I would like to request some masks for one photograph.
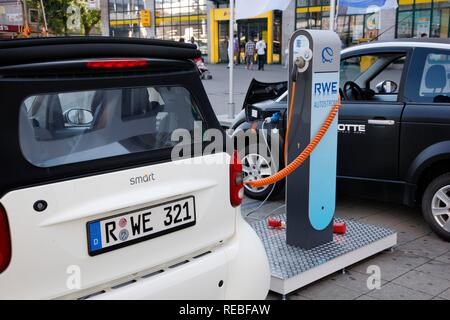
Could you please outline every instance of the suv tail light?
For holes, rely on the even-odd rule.
[[[235,150],[232,155],[230,166],[230,201],[232,206],[235,207],[241,205],[243,197],[244,191],[243,186],[243,181],[242,164],[241,164],[238,152]]]
[[[10,238],[9,227],[7,217],[4,209],[0,204],[0,273],[4,271],[8,265],[11,259],[11,242]]]
[[[90,69],[116,69],[135,68],[148,66],[148,59],[100,59],[98,60],[94,60],[86,62],[86,67]]]

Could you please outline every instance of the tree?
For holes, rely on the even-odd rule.
[[[92,30],[101,20],[101,14],[100,10],[90,9],[88,7],[87,0],[45,0],[44,2],[49,32],[52,34],[59,35],[63,34],[68,35],[73,28],[84,35],[88,35]],[[40,0],[28,0],[39,7],[40,7]],[[73,11],[68,9],[73,7]],[[79,17],[75,16],[79,13]],[[77,22],[74,26],[73,22]]]
[[[101,20],[101,11],[96,9],[89,9],[86,1],[78,1],[80,6],[81,19],[81,23],[83,28],[84,33],[87,37],[91,31]]]
[[[69,31],[67,21],[68,23],[69,15],[66,10],[73,4],[74,0],[45,0],[44,4],[49,32],[52,34],[59,35],[61,34],[68,35]]]

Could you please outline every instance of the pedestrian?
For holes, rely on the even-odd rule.
[[[264,71],[265,58],[266,48],[266,44],[261,35],[259,38],[259,41],[257,42],[255,47],[257,52],[258,60],[258,70]]]
[[[185,39],[182,37],[180,37],[179,40],[180,43],[185,43]]]
[[[250,39],[249,38],[246,42],[245,47],[245,53],[246,69],[251,70],[253,69],[254,58],[255,52],[255,43]]]
[[[190,40],[191,44],[193,44],[196,48],[198,51],[199,47],[199,46],[197,42],[195,42],[195,38],[193,37],[192,36]]]
[[[234,48],[233,46],[234,52],[234,61],[235,65],[239,64],[239,38],[238,40],[236,33],[234,36]]]

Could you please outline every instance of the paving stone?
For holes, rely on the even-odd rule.
[[[446,299],[446,300],[450,300],[450,289],[447,290],[439,295],[439,298]]]
[[[281,296],[277,293],[270,291],[269,290],[268,296],[267,294],[266,300],[280,300],[281,298]]]
[[[246,197],[244,200],[241,210],[242,216],[249,222],[265,219],[269,213],[276,214],[280,214],[285,212],[284,203],[285,205],[284,199],[279,201],[269,201],[265,203],[261,206],[262,201],[253,200]]]
[[[445,241],[435,233],[433,232],[432,231],[429,235],[429,237],[437,241],[438,242],[447,243],[449,246],[449,251],[450,249],[450,243],[449,241]]]
[[[398,285],[393,283],[389,283],[383,286],[382,286],[380,290],[375,290],[367,294],[371,297],[382,300],[432,300],[433,296]]]
[[[422,221],[418,221],[415,219],[405,222],[401,223],[392,228],[397,231],[398,243],[399,245],[407,243],[422,237],[428,235],[432,232],[430,228]]]
[[[420,271],[413,270],[402,276],[392,281],[395,283],[411,289],[425,293],[435,296],[439,294],[449,288],[450,288],[450,280],[442,279]]]
[[[301,289],[298,290],[294,293],[297,293],[301,296],[314,300],[351,300],[355,299],[363,294],[363,292],[352,290],[336,284],[328,278],[325,279]]]
[[[427,262],[431,260],[430,259],[402,252],[395,251],[393,252],[384,252],[367,259],[362,262],[354,265],[348,269],[353,270],[365,274],[367,273],[367,268],[372,265],[380,266],[381,275],[381,279],[388,281],[390,281],[402,275]]]
[[[446,280],[450,280],[450,264],[435,260],[433,260],[415,269],[417,270],[425,273],[432,276],[440,278]]]
[[[446,263],[450,263],[450,251],[442,255],[435,258],[435,260]]]
[[[350,219],[359,219],[370,216],[375,215],[380,212],[373,208],[369,208],[366,204],[366,206],[354,205],[350,206],[346,206],[340,207],[338,204],[336,210],[336,215],[342,217]]]
[[[311,300],[311,299],[300,294],[295,292],[291,293],[287,296],[288,301],[289,300]],[[281,295],[280,298],[281,300]]]
[[[395,229],[396,225],[402,222],[398,220],[393,217],[387,217],[384,215],[378,214],[374,214],[364,218],[360,219],[361,222],[391,228]]]
[[[450,250],[450,243],[445,242],[441,240],[437,239],[430,235],[427,235],[397,247],[397,250],[423,257],[434,258],[442,255]]]
[[[379,300],[377,299],[366,294],[367,295],[363,295],[355,299],[358,300]]]

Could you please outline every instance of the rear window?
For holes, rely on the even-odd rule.
[[[446,100],[440,102],[450,102],[450,54],[432,54],[427,55],[420,85],[419,93],[420,97],[427,98],[431,102],[435,102],[436,97],[448,98]]]
[[[19,128],[20,147],[25,158],[34,165],[40,167],[50,167],[79,162],[173,147],[178,142],[171,139],[172,132],[177,129],[185,129],[192,133],[196,127],[202,127],[203,120],[198,107],[189,91],[185,87],[169,86],[125,88],[43,94],[28,97],[21,105]]]

